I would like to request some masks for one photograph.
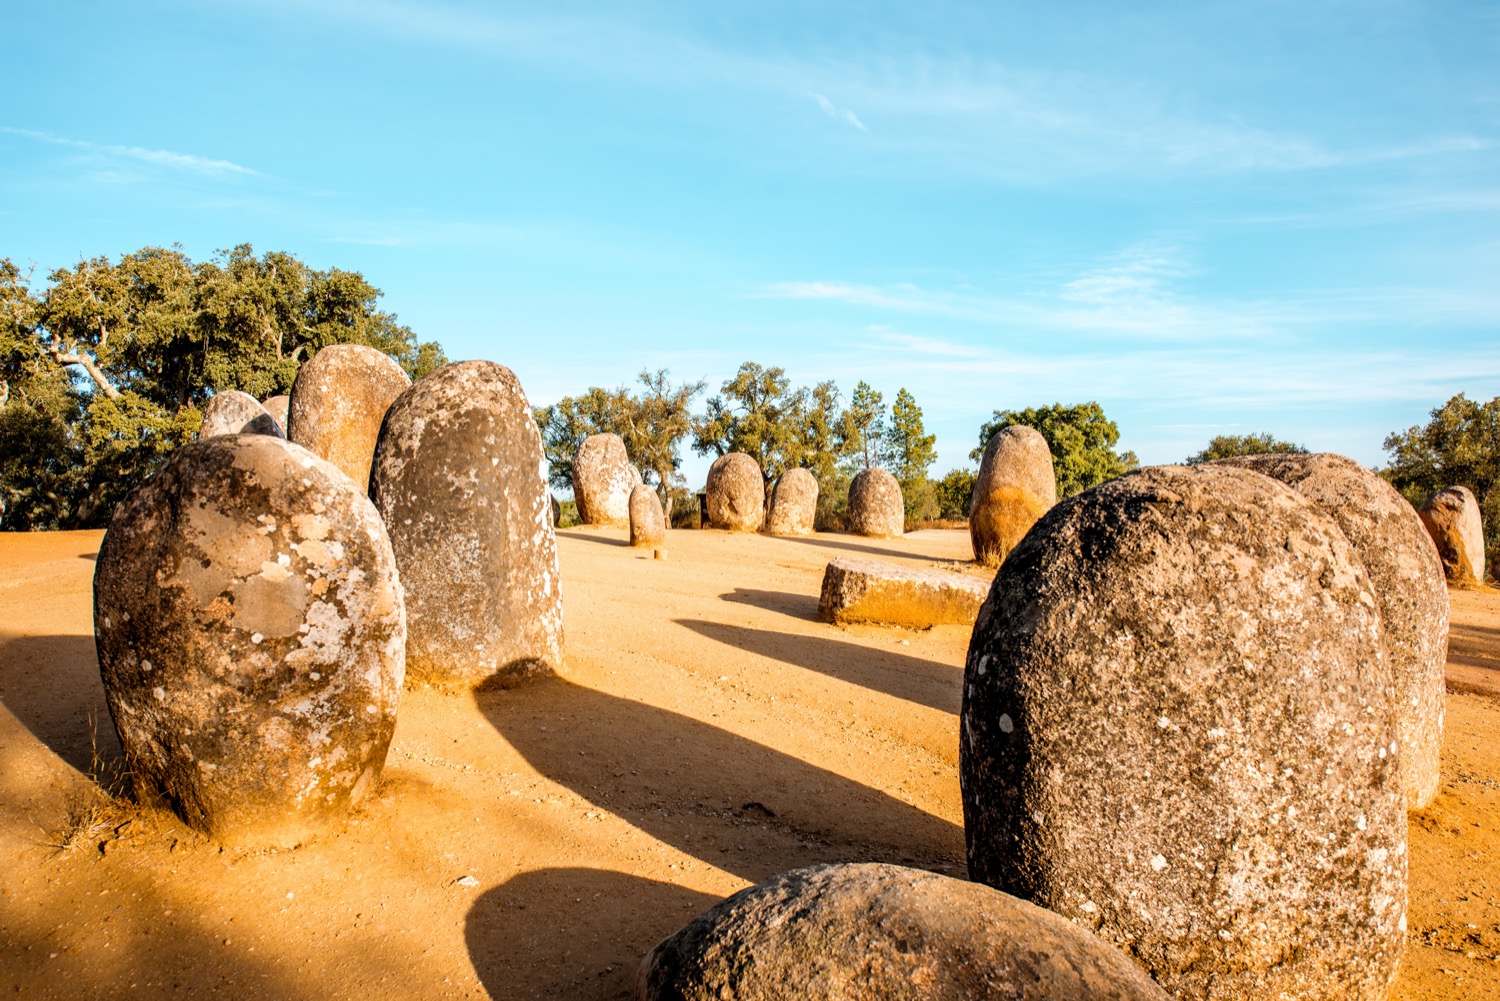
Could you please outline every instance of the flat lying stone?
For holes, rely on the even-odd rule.
[[[820,619],[835,624],[870,622],[919,627],[941,624],[972,624],[990,589],[989,581],[949,572],[916,569],[877,561],[840,558],[829,563],[826,569],[819,606]]]

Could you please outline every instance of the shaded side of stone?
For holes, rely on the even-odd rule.
[[[805,535],[813,533],[816,513],[819,486],[815,476],[807,468],[797,467],[785,472],[778,478],[772,491],[765,531],[774,535]]]
[[[1032,427],[1012,426],[995,433],[986,447],[976,480],[969,517],[969,528],[976,561],[987,566],[997,566],[1037,520],[1056,502],[1056,483],[1051,452],[1045,438]]]
[[[710,467],[705,488],[706,507],[708,522],[711,527],[735,531],[758,531],[763,523],[765,512],[765,483],[760,467],[754,458],[744,453],[734,452],[720,457]]]
[[[204,406],[202,423],[197,436],[198,440],[226,434],[252,433],[281,438],[285,437],[282,428],[260,403],[250,395],[237,390],[223,390],[211,397]]]
[[[819,614],[823,621],[835,624],[865,622],[924,628],[939,624],[972,624],[989,591],[989,582],[963,575],[933,570],[923,570],[870,560],[841,558],[830,562],[825,571],[819,605]]]
[[[630,461],[624,442],[618,434],[604,433],[586,437],[575,453],[573,468],[574,495],[582,525],[623,526],[629,524],[631,492],[641,481],[639,472]]]
[[[289,406],[290,398],[286,395],[277,395],[266,399],[261,403],[264,408],[278,424],[284,438],[289,416]]]
[[[1483,526],[1478,503],[1472,492],[1464,486],[1453,486],[1436,493],[1419,508],[1419,516],[1436,546],[1448,581],[1456,586],[1472,587],[1483,582],[1485,564]]]
[[[666,522],[659,498],[654,489],[639,483],[632,491],[629,498],[630,545],[634,546],[655,547],[665,542]]]
[[[899,483],[891,473],[878,467],[864,469],[854,477],[849,488],[848,503],[850,527],[856,534],[879,538],[894,538],[904,535],[905,513],[903,496]]]
[[[368,487],[373,456],[383,419],[390,406],[411,384],[411,380],[393,359],[371,346],[344,343],[326,346],[300,367],[289,398],[287,437],[333,463],[363,490]]]

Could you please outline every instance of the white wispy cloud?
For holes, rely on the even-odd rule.
[[[99,143],[62,136],[43,131],[0,125],[0,132],[49,144],[79,149],[111,157],[126,159],[153,165],[211,175],[233,175],[264,176],[259,171],[227,160],[217,159],[173,151],[136,146]]]
[[[823,94],[814,92],[809,95],[813,97],[825,114],[834,119],[845,122],[862,131],[868,132],[867,127],[852,110],[839,108]]]

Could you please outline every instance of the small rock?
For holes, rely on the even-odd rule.
[[[466,875],[456,880],[457,885],[467,888],[479,887],[480,883],[478,879],[471,875]]]

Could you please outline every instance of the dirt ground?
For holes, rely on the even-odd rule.
[[[674,531],[664,561],[626,547],[623,531],[561,531],[569,676],[519,691],[462,696],[407,692],[381,792],[339,833],[284,852],[223,850],[159,814],[144,814],[104,792],[118,787],[118,747],[104,705],[92,642],[90,584],[100,532],[0,536],[0,990],[28,998],[146,998],[162,996],[299,999],[625,997],[639,959],[653,944],[723,896],[785,869],[831,860],[883,860],[965,875],[956,755],[961,669],[969,628],[946,626],[920,632],[871,627],[838,630],[815,621],[823,565],[840,554],[953,567],[970,557],[966,532],[925,530],[891,543],[828,535],[803,540]],[[1412,818],[1410,934],[1397,999],[1500,998],[1500,592],[1455,593],[1443,789],[1433,806]]]

